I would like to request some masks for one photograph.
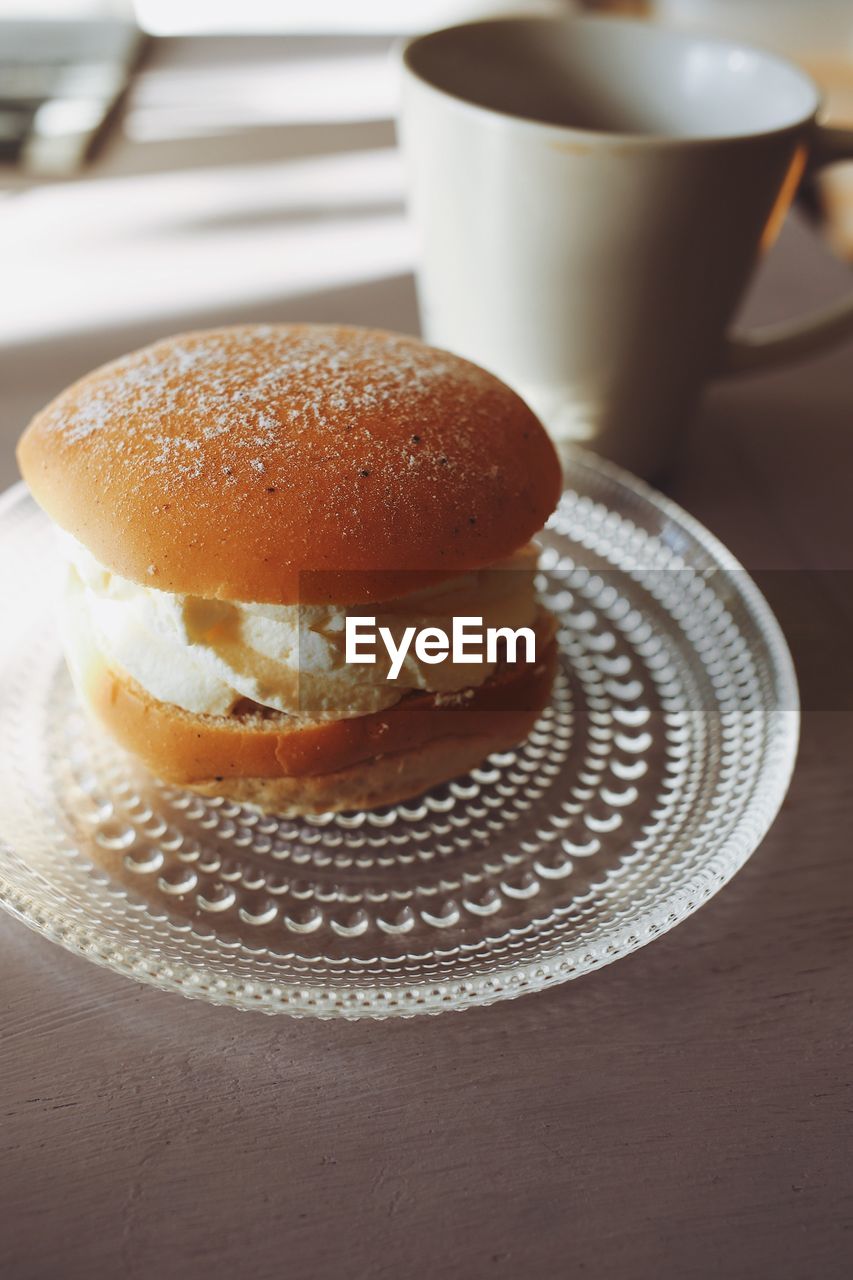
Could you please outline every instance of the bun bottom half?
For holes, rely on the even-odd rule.
[[[414,797],[436,785],[464,774],[495,751],[505,751],[525,739],[549,700],[557,663],[553,620],[544,614],[537,629],[539,654],[536,664],[500,667],[483,685],[460,696],[410,694],[387,710],[349,720],[308,722],[250,705],[242,713],[225,716],[197,715],[153,698],[127,674],[112,669],[86,634],[79,629],[67,638],[67,657],[73,680],[87,710],[117,742],[161,780],[206,795],[220,795],[265,811],[288,816],[376,808]]]
[[[330,774],[269,778],[231,778],[218,782],[193,784],[187,788],[203,795],[222,795],[236,802],[285,817],[374,809],[413,799],[441,783],[463,776],[494,752],[509,750],[525,737],[527,733],[514,735],[436,740],[410,750],[373,758]],[[534,714],[529,722],[528,733],[536,718]]]

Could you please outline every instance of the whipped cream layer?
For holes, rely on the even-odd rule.
[[[364,715],[393,705],[411,690],[449,693],[483,684],[495,664],[454,664],[451,658],[431,666],[420,662],[411,646],[396,680],[387,680],[390,664],[383,646],[377,642],[375,665],[345,662],[345,621],[347,614],[376,618],[376,627],[389,626],[398,644],[406,627],[436,626],[450,634],[454,615],[482,617],[484,628],[532,626],[538,611],[534,585],[537,549],[532,543],[494,566],[460,575],[396,600],[346,609],[331,605],[275,605],[213,600],[169,593],[119,577],[98,562],[82,544],[63,532],[59,541],[69,569],[66,602],[74,629],[82,626],[111,668],[127,673],[154,698],[197,714],[228,715],[243,698],[302,719],[344,719]]]

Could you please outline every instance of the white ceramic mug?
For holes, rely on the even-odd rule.
[[[640,473],[652,474],[664,465],[704,379],[711,374],[763,367],[808,354],[853,330],[853,300],[802,321],[746,334],[726,332],[760,252],[773,240],[807,162],[820,164],[853,155],[853,133],[818,125],[819,91],[807,75],[777,56],[729,42],[612,18],[524,18],[473,22],[416,38],[404,48],[401,134],[420,253],[418,287],[425,337],[494,370],[525,396],[557,439],[578,439]]]

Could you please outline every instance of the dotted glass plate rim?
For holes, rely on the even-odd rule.
[[[47,524],[20,484],[0,497],[0,590],[23,590],[21,620],[0,643],[0,740],[8,762],[0,789],[0,905],[35,931],[94,962],[158,988],[232,1007],[298,1016],[382,1018],[469,1008],[556,985],[627,955],[681,922],[730,880],[762,840],[786,794],[797,750],[799,719],[796,679],[784,636],[759,590],[731,554],[693,518],[644,483],[578,448],[566,449],[568,488],[543,543],[543,595],[559,618],[563,667],[551,705],[526,744],[428,796],[391,810],[287,823],[138,779],[126,758],[82,726],[49,621],[53,562]]]

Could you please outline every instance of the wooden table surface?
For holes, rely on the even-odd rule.
[[[853,1274],[853,1035],[853,683],[849,671],[853,613],[853,346],[795,369],[711,388],[669,476],[668,490],[759,574],[794,644],[803,684],[804,724],[798,769],[784,811],[744,871],[695,917],[643,951],[562,988],[479,1011],[397,1023],[311,1023],[217,1009],[147,989],[63,952],[3,915],[0,921],[0,1272],[4,1280],[118,1277],[426,1277],[589,1277],[664,1280],[840,1280]],[[192,314],[212,323],[243,315],[357,320],[410,330],[417,326],[411,278],[393,266],[383,275],[289,296],[224,297],[192,309],[181,294],[139,322],[52,324],[59,296],[45,294],[45,336],[7,334],[0,345],[0,461],[6,483],[12,480],[11,445],[27,414],[75,374]],[[795,217],[763,272],[748,313],[765,319],[791,313],[849,288],[850,276]],[[340,126],[339,144],[382,148],[391,142],[386,121]],[[79,190],[118,180],[130,144],[121,143]],[[332,126],[314,132],[311,145],[334,152]],[[0,203],[0,219],[21,216],[18,196]],[[279,157],[287,148],[287,129],[276,131]],[[249,168],[247,153],[226,161]]]

